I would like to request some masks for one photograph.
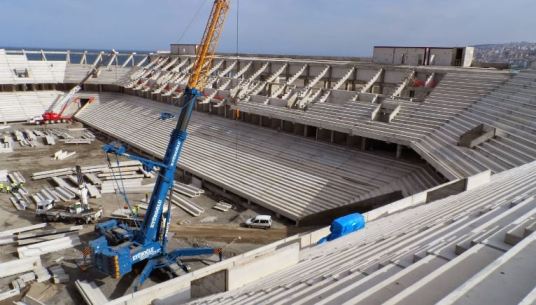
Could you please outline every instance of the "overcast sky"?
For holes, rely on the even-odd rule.
[[[536,41],[536,0],[260,0],[232,0],[232,7],[220,45],[219,51],[235,52],[237,37],[237,9],[239,1],[238,46],[240,52],[284,54],[370,56],[373,45],[399,45],[460,46],[474,44],[519,41]],[[155,50],[168,50],[170,42],[177,42],[183,33],[181,43],[195,43],[199,41],[213,0],[0,0],[0,47],[20,47]]]

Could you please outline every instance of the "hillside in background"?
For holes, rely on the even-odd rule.
[[[477,62],[498,63],[509,63],[514,68],[526,68],[531,62],[536,60],[536,43],[528,42],[511,42],[513,43],[495,44],[491,44],[475,45],[475,59]]]

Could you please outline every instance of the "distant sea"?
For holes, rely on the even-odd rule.
[[[88,63],[93,63],[97,56],[99,52],[103,51],[105,54],[105,56],[111,52],[111,50],[89,49],[71,49],[49,48],[42,48],[44,49],[47,60],[52,61],[63,61],[66,59],[64,54],[46,54],[47,51],[62,51],[71,50],[71,62],[74,63],[80,63],[83,54],[72,54],[73,53],[82,53],[86,51],[94,54],[88,54],[86,57]],[[135,62],[138,62],[145,57],[145,55],[156,51],[138,50],[115,50],[122,54],[118,56],[118,63],[119,65],[123,64],[130,54],[134,52],[137,54],[134,56]],[[40,51],[41,48],[10,47],[0,47],[9,50],[19,51],[23,50],[28,51]],[[41,54],[27,54],[28,60],[41,60]]]

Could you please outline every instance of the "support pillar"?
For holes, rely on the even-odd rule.
[[[330,143],[334,143],[334,132],[332,129],[330,132]]]
[[[308,126],[306,125],[304,125],[304,129],[303,136],[306,137],[308,136]]]
[[[366,150],[366,138],[363,137],[361,141],[361,150],[364,151]]]
[[[396,157],[398,160],[401,156],[402,149],[402,145],[398,144],[397,143],[396,152]]]

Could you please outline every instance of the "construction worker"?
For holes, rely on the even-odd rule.
[[[5,191],[5,187],[3,183],[0,183],[0,193],[4,193]]]
[[[132,216],[135,218],[137,218],[139,214],[139,207],[140,206],[136,205],[132,208]]]
[[[88,191],[87,187],[84,186],[86,185],[80,185],[79,188],[79,197],[81,201],[82,208],[85,210],[89,209],[88,196]]]
[[[11,186],[11,192],[14,192],[12,193],[19,192],[17,191],[21,188],[21,184],[17,183],[12,183]]]

